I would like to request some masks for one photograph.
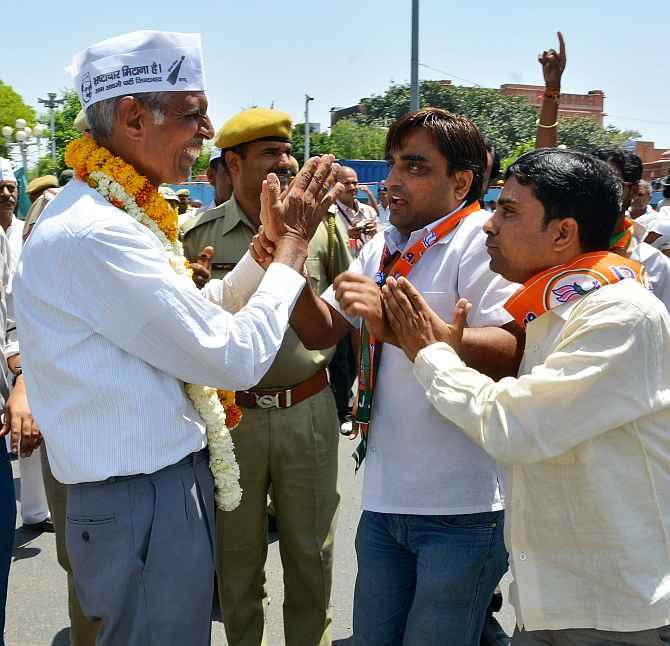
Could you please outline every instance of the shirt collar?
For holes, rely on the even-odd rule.
[[[339,200],[337,200],[336,203],[339,208],[344,212],[349,215],[353,216],[359,213],[361,209],[358,200],[355,200],[354,204],[356,208],[350,207]]]
[[[12,214],[12,219],[10,225],[7,229],[5,233],[7,234],[5,235],[9,235],[10,231],[14,228],[17,223],[22,224],[22,221],[17,218],[15,214]]]
[[[238,203],[234,194],[232,194],[228,202],[228,208],[225,215],[221,235],[225,235],[226,234],[240,224],[244,225],[253,231],[257,231],[257,227],[253,224],[242,210]]]
[[[431,231],[440,224],[448,219],[462,209],[465,205],[465,201],[458,207],[439,219],[427,225],[421,229],[412,232],[407,240],[403,240],[403,237],[396,227],[390,224],[384,231],[385,243],[391,253],[402,252],[406,248],[410,247],[414,242],[425,237]],[[439,240],[436,244],[442,244],[450,240],[455,230],[448,235]]]

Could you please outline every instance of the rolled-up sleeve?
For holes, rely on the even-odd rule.
[[[668,404],[667,382],[669,370],[664,358],[669,350],[668,325],[657,312],[641,312],[634,304],[618,303],[613,307],[595,295],[583,306],[575,320],[567,323],[561,340],[544,362],[519,378],[506,378],[497,382],[466,366],[448,344],[437,343],[421,351],[415,361],[414,372],[428,399],[438,412],[453,422],[498,461],[508,463],[529,463],[555,457],[600,434],[634,420]]]
[[[78,239],[80,264],[72,274],[69,298],[76,304],[81,316],[94,330],[128,353],[137,357],[161,371],[186,382],[233,390],[250,388],[259,382],[274,360],[287,328],[291,310],[304,286],[304,278],[287,266],[273,263],[264,274],[256,291],[235,315],[209,301],[197,290],[188,276],[177,275],[167,263],[165,254],[156,241],[133,226],[122,222],[96,227]],[[251,290],[259,275],[256,271],[246,284],[233,278],[228,284],[229,307],[234,310]],[[221,305],[228,297],[223,296]]]

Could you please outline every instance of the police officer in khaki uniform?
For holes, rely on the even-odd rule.
[[[273,365],[257,388],[237,394],[237,401],[243,408],[243,420],[232,435],[241,472],[242,504],[235,511],[218,513],[217,562],[219,593],[228,642],[233,646],[258,646],[265,643],[265,579],[264,568],[267,552],[267,496],[270,485],[278,525],[280,550],[284,571],[284,632],[287,646],[314,646],[331,644],[330,600],[334,533],[339,496],[336,489],[337,469],[338,419],[326,369],[334,350],[307,351],[290,328]],[[276,110],[249,109],[231,118],[218,133],[214,144],[223,149],[223,159],[233,183],[233,195],[227,202],[188,221],[182,228],[186,256],[194,262],[204,247],[213,246],[212,275],[219,278],[232,269],[244,254],[260,222],[260,188],[269,171],[283,176],[290,170],[290,116]],[[315,289],[323,292],[334,276],[347,269],[350,263],[345,226],[329,216],[319,227],[310,245],[305,269]]]

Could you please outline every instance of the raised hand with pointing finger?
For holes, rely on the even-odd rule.
[[[555,147],[558,142],[557,128],[562,76],[567,62],[565,43],[562,33],[558,31],[559,51],[552,49],[543,51],[537,58],[542,68],[545,85],[539,117],[537,123],[536,148]]]
[[[549,91],[556,91],[560,92],[562,75],[566,66],[566,54],[564,37],[560,31],[557,34],[559,42],[559,51],[552,49],[543,51],[538,57],[538,61],[542,67],[546,90]]]

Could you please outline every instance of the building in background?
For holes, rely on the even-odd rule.
[[[670,173],[670,150],[663,148],[657,149],[654,142],[646,141],[636,141],[635,152],[641,159],[643,163],[643,179],[652,182],[657,179],[661,179]]]
[[[559,117],[578,117],[591,119],[602,126],[604,115],[604,103],[605,95],[602,90],[590,90],[585,94],[561,93],[559,109]],[[502,94],[514,97],[523,97],[534,107],[539,110],[542,102],[542,96],[545,90],[544,86],[519,84],[504,84],[498,89]]]

